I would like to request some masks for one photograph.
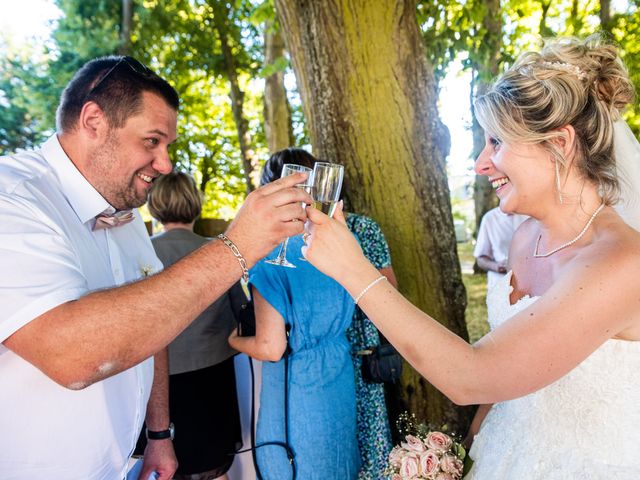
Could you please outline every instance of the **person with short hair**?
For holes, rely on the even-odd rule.
[[[0,158],[0,303],[4,309],[0,319],[0,405],[3,433],[0,443],[0,476],[17,480],[48,478],[71,480],[123,480],[145,416],[149,441],[140,478],[146,479],[155,471],[160,480],[169,480],[177,468],[171,440],[174,434],[167,405],[166,345],[284,238],[301,233],[306,215],[299,205],[311,198],[295,186],[306,177],[298,174],[251,193],[222,238],[208,243],[163,272],[137,208],[144,204],[155,179],[173,170],[168,150],[176,138],[179,96],[170,84],[131,56],[110,56],[89,61],[76,73],[63,92],[57,114],[58,131],[37,150],[18,153]]]
[[[236,325],[232,303],[234,295],[244,295],[241,285],[237,282],[231,289],[210,305],[181,333],[168,345],[169,361],[169,413],[174,426],[181,433],[172,440],[179,465],[173,480],[195,480],[228,479],[226,474],[234,460],[235,451],[242,446],[234,364],[234,356],[237,352],[228,345],[227,338]],[[174,171],[159,178],[150,191],[147,205],[151,216],[162,224],[163,232],[150,238],[156,253],[166,268],[211,240],[193,232],[195,221],[200,216],[202,207],[202,196],[193,178],[186,173]]]

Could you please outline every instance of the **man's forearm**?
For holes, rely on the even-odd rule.
[[[6,340],[5,345],[59,383],[70,388],[82,388],[133,366],[162,349],[207,307],[240,278],[242,271],[236,259],[226,245],[215,240],[179,261],[161,273],[129,285],[92,293],[80,299],[60,305],[34,320]]]
[[[157,432],[166,430],[170,427],[169,404],[169,380],[168,349],[164,348],[155,355],[154,380],[147,408],[146,421],[146,426],[148,430]],[[177,467],[177,462],[171,436],[160,439],[148,439],[144,453],[143,468],[139,479],[148,479],[151,472],[156,472],[160,478],[172,479]]]
[[[487,271],[491,271],[498,272],[499,270],[500,264],[489,257],[485,255],[480,255],[476,260],[478,265],[482,270]]]
[[[146,425],[149,430],[156,431],[166,430],[170,424],[169,403],[169,378],[168,349],[164,348],[154,356],[154,378],[146,413]]]

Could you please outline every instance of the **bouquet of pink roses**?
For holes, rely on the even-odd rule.
[[[463,474],[466,452],[463,446],[448,435],[439,431],[430,431],[423,425],[416,425],[406,415],[400,420],[410,426],[414,434],[406,434],[404,442],[392,449],[389,456],[389,464],[385,472],[393,480],[460,480]]]

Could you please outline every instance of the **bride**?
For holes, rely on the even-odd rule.
[[[470,454],[475,463],[467,479],[640,479],[640,339],[640,234],[629,225],[639,228],[640,147],[619,113],[633,98],[633,88],[615,47],[593,36],[585,40],[558,39],[546,44],[540,53],[527,52],[497,81],[490,92],[476,101],[476,114],[486,133],[486,145],[476,162],[476,173],[489,176],[504,212],[525,214],[533,217],[520,227],[512,243],[512,271],[488,299],[492,332],[471,346],[409,303],[365,260],[338,211],[335,221],[309,207],[311,224],[304,253],[312,264],[341,283],[384,335],[423,376],[458,404],[494,404],[481,427]],[[626,214],[624,221],[612,206],[616,205]],[[624,203],[617,201],[621,190]]]

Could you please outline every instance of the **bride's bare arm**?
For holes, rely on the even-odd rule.
[[[360,301],[359,306],[411,365],[453,401],[459,404],[492,403],[522,396],[550,384],[571,370],[602,344],[637,321],[640,301],[633,272],[640,271],[640,254],[627,247],[616,247],[568,271],[540,299],[472,346],[415,307],[386,282],[377,283]],[[304,253],[315,266],[341,283],[354,298],[379,275],[378,271],[364,259],[357,244],[342,225],[310,209],[308,215],[313,222],[311,243]]]

